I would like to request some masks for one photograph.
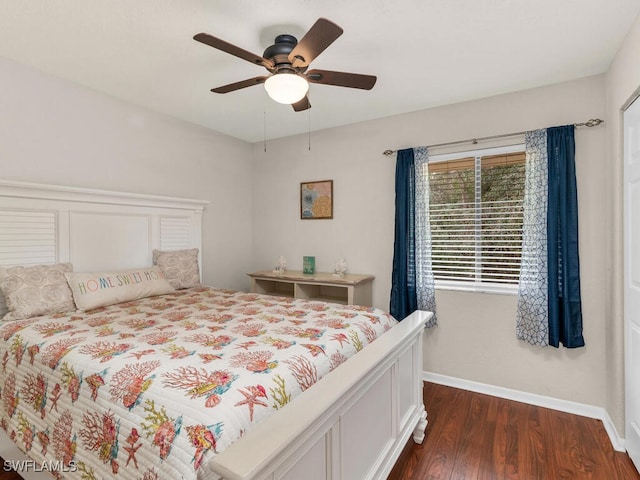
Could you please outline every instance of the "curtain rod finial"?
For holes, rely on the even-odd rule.
[[[574,124],[574,126],[579,127],[579,126],[594,127],[604,123],[604,120],[597,118],[593,119],[589,119],[587,122]]]
[[[388,149],[383,152],[383,154],[386,156],[390,156],[395,152],[392,150]]]

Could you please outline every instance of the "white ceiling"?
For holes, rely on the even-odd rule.
[[[0,0],[0,55],[124,100],[252,142],[331,127],[605,73],[640,9],[639,0]],[[197,32],[207,32],[260,56],[279,33],[291,33],[300,39],[319,16],[340,24],[345,33],[310,64],[314,68],[378,75],[377,85],[370,91],[311,84],[311,111],[298,113],[267,98],[262,85],[223,95],[211,93],[211,88],[267,73],[265,69],[192,40]]]

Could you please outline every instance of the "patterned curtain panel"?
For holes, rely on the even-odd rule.
[[[522,255],[516,327],[517,337],[533,345],[558,347],[561,342],[567,348],[583,347],[578,250],[578,213],[575,171],[575,146],[573,125],[529,132],[525,134],[526,152],[526,171]]]
[[[416,273],[417,308],[435,313],[427,323],[425,327],[431,327],[437,324],[435,297],[435,285],[432,267],[432,251],[431,232],[429,216],[429,201],[430,197],[428,164],[429,160],[427,147],[419,147],[414,150],[415,172],[415,241],[416,251],[415,255]]]
[[[435,309],[435,294],[433,274],[431,267],[431,240],[429,218],[429,197],[428,156],[426,147],[398,151],[396,165],[396,207],[394,253],[390,307],[390,313],[399,321],[418,309],[434,312],[434,316],[428,321],[427,328],[436,324]]]
[[[536,130],[525,134],[526,161],[525,168],[525,189],[523,207],[523,230],[521,264],[518,295],[516,330],[517,338],[534,345],[548,346],[548,293],[547,238],[548,181],[547,140],[546,130]]]

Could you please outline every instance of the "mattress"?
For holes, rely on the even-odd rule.
[[[1,324],[0,329],[1,386],[0,425],[20,448],[44,467],[65,478],[180,479],[211,478],[207,462],[267,416],[285,409],[290,401],[395,325],[397,321],[382,310],[208,288],[196,288],[111,306],[89,312],[43,316]]]

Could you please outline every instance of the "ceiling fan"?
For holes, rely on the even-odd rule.
[[[276,37],[274,45],[269,46],[261,57],[206,33],[199,33],[194,36],[195,40],[240,58],[254,64],[263,66],[269,71],[269,75],[259,76],[211,89],[212,92],[224,94],[255,85],[264,84],[270,97],[280,103],[291,104],[295,111],[303,111],[311,107],[307,94],[309,87],[309,83],[313,83],[370,90],[376,84],[376,76],[315,69],[307,70],[310,63],[343,33],[342,28],[327,19],[319,18],[299,42],[293,35],[283,34]]]

